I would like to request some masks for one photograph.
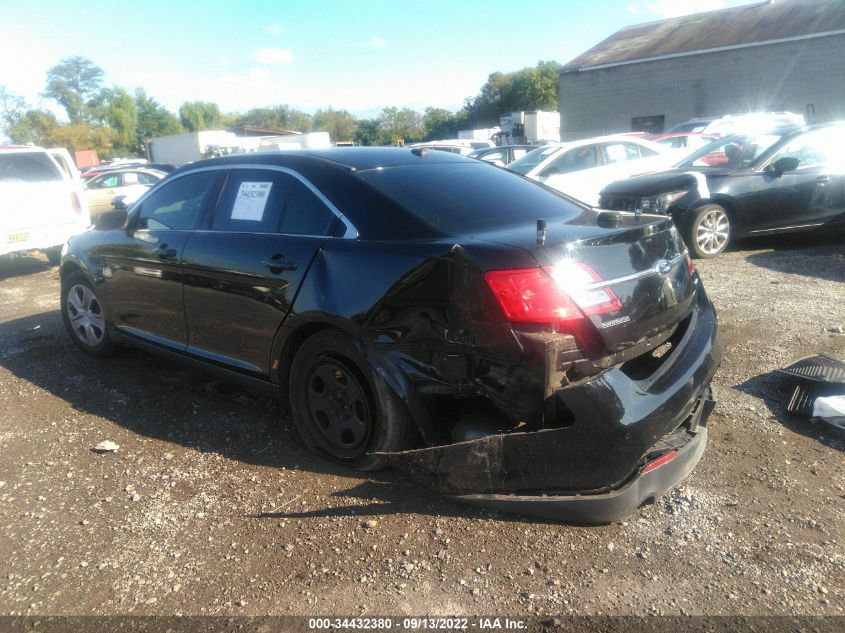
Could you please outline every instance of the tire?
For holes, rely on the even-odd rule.
[[[116,350],[116,346],[109,336],[105,322],[104,309],[94,289],[85,276],[80,272],[73,272],[63,279],[60,298],[62,317],[71,340],[85,353],[95,357],[104,357],[112,355]]]
[[[724,251],[730,240],[731,225],[729,216],[723,207],[715,204],[708,204],[695,209],[687,231],[687,244],[692,254],[698,258],[714,258]]]
[[[43,251],[47,258],[50,265],[52,266],[56,266],[60,263],[62,246],[57,246],[46,249]]]
[[[413,447],[416,437],[416,430],[402,401],[369,366],[363,354],[341,333],[334,331],[323,331],[307,339],[297,351],[291,366],[289,385],[291,409],[297,429],[307,447],[314,453],[357,470],[368,471],[384,468],[387,464],[386,459],[368,453],[401,451]]]

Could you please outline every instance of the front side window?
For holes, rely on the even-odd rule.
[[[776,134],[746,135],[739,134],[722,138],[707,145],[694,153],[675,166],[683,168],[717,166],[736,169],[748,167],[766,151],[784,137]]]
[[[560,150],[560,146],[553,145],[540,147],[531,151],[508,165],[507,169],[521,174],[526,175],[541,163]]]
[[[501,149],[489,152],[480,157],[483,161],[494,163],[498,161],[504,165],[507,161],[507,150]]]
[[[193,228],[202,209],[204,202],[217,172],[208,171],[190,174],[177,178],[154,192],[143,201],[136,225],[140,229],[163,230],[189,230]]]
[[[773,156],[771,162],[785,157],[799,159],[799,168],[818,166],[830,162],[834,156],[841,152],[841,148],[845,142],[845,129],[839,130],[822,129],[802,135],[788,144]]]
[[[230,170],[212,222],[212,230],[221,231],[260,233],[278,233],[283,208],[294,179],[287,174],[278,171],[254,169]]]
[[[109,175],[104,175],[97,178],[89,184],[89,188],[94,189],[104,189],[117,187],[119,182],[119,176],[116,174],[111,174]]]
[[[549,176],[559,174],[563,174],[595,167],[598,165],[597,145],[588,145],[570,150],[566,152],[561,156],[555,159],[546,167],[542,170],[541,176]]]

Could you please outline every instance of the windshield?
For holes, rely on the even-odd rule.
[[[533,150],[516,160],[507,165],[506,169],[512,171],[525,175],[534,168],[546,159],[561,149],[560,146],[552,146],[543,146]]]
[[[738,134],[716,140],[690,155],[675,165],[681,168],[714,166],[727,167],[735,169],[748,167],[767,150],[782,139],[786,135],[770,134],[748,135]]]

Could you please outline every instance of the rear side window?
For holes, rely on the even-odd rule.
[[[360,177],[396,203],[433,228],[447,234],[455,235],[522,223],[541,218],[566,220],[579,216],[582,210],[560,194],[505,170],[492,169],[481,163],[454,164],[450,163],[411,166],[361,172]]]
[[[334,213],[309,189],[299,181],[294,181],[283,215],[280,232],[288,234],[307,235],[328,235],[330,230],[336,219]]]
[[[16,181],[31,182],[58,181],[63,179],[59,168],[46,153],[33,152],[19,153],[0,154],[0,182],[12,182]]]
[[[203,206],[204,201],[211,187],[217,172],[207,171],[190,174],[177,178],[154,192],[144,200],[137,221],[138,228],[156,230],[189,230],[193,228]]]
[[[260,170],[232,170],[229,174],[212,221],[212,230],[219,231],[265,233],[278,233],[283,208],[294,179],[287,174],[278,171]]]

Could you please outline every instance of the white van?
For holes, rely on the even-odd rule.
[[[0,258],[7,258],[27,251],[38,250],[44,251],[51,263],[58,263],[62,246],[72,235],[82,232],[90,225],[90,217],[78,172],[67,151],[63,149],[47,149],[29,146],[0,148]]]

